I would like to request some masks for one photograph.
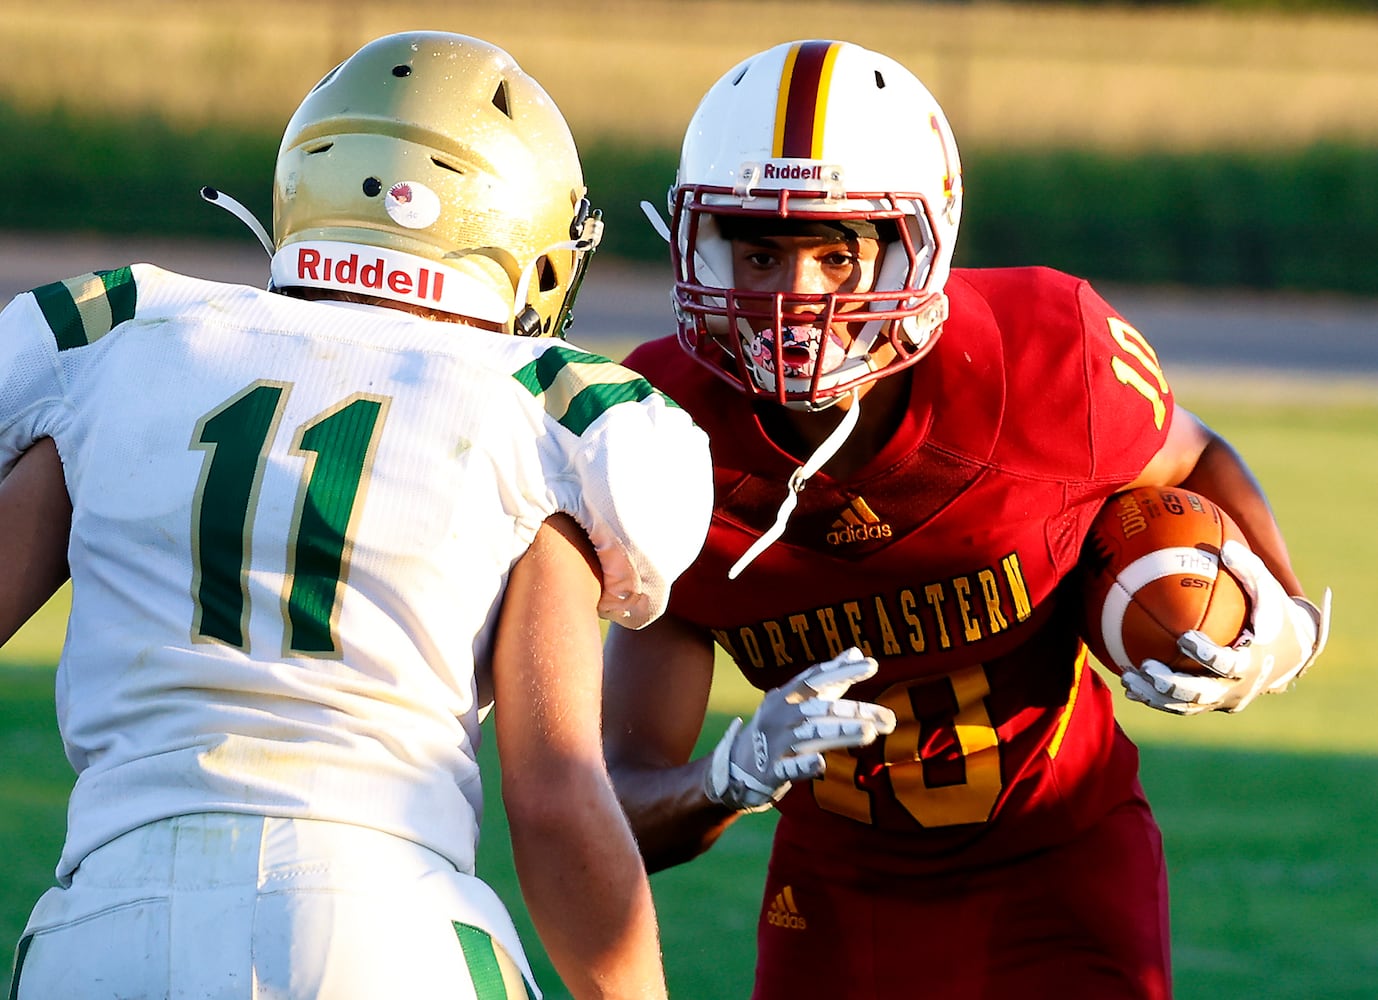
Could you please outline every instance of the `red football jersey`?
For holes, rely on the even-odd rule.
[[[764,691],[854,644],[879,661],[880,672],[848,695],[888,705],[899,718],[895,732],[861,751],[831,753],[825,776],[794,789],[781,801],[781,836],[829,849],[830,862],[856,874],[983,864],[1073,837],[1134,791],[1138,754],[1114,722],[1111,693],[1092,668],[1057,589],[1075,565],[1088,525],[1106,496],[1135,479],[1165,441],[1174,403],[1153,350],[1085,281],[1044,268],[954,270],[946,287],[952,313],[932,353],[910,370],[910,408],[899,432],[861,472],[842,482],[821,473],[808,480],[783,536],[731,582],[726,571],[774,521],[791,475],[806,456],[789,456],[766,436],[749,400],[687,356],[673,337],[642,345],[625,362],[686,408],[710,436],[715,470],[715,512],[705,550],[673,588],[670,613],[709,629],[752,684]]]

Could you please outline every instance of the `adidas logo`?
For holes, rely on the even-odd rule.
[[[802,930],[806,929],[807,925],[805,918],[800,915],[794,901],[792,888],[786,885],[781,892],[777,894],[771,903],[766,916],[768,924],[786,929]]]
[[[843,545],[890,538],[892,534],[891,526],[887,523],[883,523],[861,496],[852,499],[846,508],[841,511],[826,536],[826,541],[831,545]]]

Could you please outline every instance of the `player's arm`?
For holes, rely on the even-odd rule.
[[[6,642],[60,587],[69,576],[67,553],[71,508],[60,461],[53,440],[44,438],[27,450],[0,484],[0,565],[5,569],[0,581],[0,643]]]
[[[842,698],[851,685],[876,673],[877,663],[851,648],[832,660],[810,666],[786,684],[767,692],[748,722],[735,718],[709,755],[690,760],[705,718],[713,671],[713,646],[708,634],[668,615],[639,631],[611,627],[605,652],[604,737],[609,769],[649,868],[653,871],[686,861],[708,849],[739,814],[770,808],[796,781],[812,779],[823,773],[826,750],[864,746],[895,727],[893,712],[881,706]]]
[[[1283,536],[1261,486],[1237,451],[1221,436],[1184,408],[1176,406],[1166,440],[1137,480],[1126,488],[1145,486],[1179,486],[1208,497],[1230,514],[1247,538],[1251,549],[1260,557],[1289,594],[1303,597],[1304,591],[1292,568]]]
[[[1175,673],[1162,664],[1151,660],[1139,671],[1127,671],[1122,679],[1129,697],[1165,711],[1186,715],[1208,710],[1240,711],[1261,693],[1283,691],[1311,665],[1324,647],[1329,627],[1330,593],[1326,590],[1319,605],[1308,600],[1290,562],[1284,538],[1259,483],[1233,446],[1190,413],[1179,407],[1175,410],[1165,443],[1132,486],[1179,486],[1211,498],[1236,521],[1249,543],[1247,548],[1229,541],[1221,551],[1222,565],[1238,579],[1250,601],[1251,616],[1244,637],[1232,647],[1220,647],[1199,633],[1189,632],[1178,641],[1182,651],[1218,674],[1215,678]]]
[[[604,746],[610,773],[650,871],[656,871],[688,860],[708,849],[740,812],[706,797],[705,788],[710,758],[690,759],[705,719],[713,675],[714,653],[710,635],[668,614],[639,631],[610,626],[605,647],[604,716]]]
[[[532,920],[563,982],[574,998],[660,998],[666,995],[653,902],[645,870],[604,766],[600,736],[601,638],[595,611],[601,590],[598,562],[588,538],[570,517],[561,514],[549,518],[509,576],[493,657],[496,738],[502,770],[502,793],[510,824],[514,862]]]

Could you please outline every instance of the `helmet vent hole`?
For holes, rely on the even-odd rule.
[[[510,118],[512,117],[509,105],[509,99],[507,83],[505,80],[500,82],[492,97],[492,103],[496,109],[506,116]]]
[[[412,67],[406,64],[398,64],[393,67],[391,72],[394,77],[403,78],[410,76],[412,72]]]
[[[557,286],[557,278],[555,270],[547,256],[541,256],[537,266],[538,287],[543,292],[553,291]]]
[[[382,189],[381,181],[375,177],[368,177],[363,181],[362,188],[364,194],[368,197],[377,197]]]
[[[341,63],[336,66],[319,81],[312,89],[311,93],[314,93],[322,87],[329,83],[338,73],[343,64]]]
[[[463,170],[458,166],[436,157],[432,157],[433,164],[443,169],[451,171],[459,174],[463,174]]]
[[[305,149],[306,155],[314,155],[326,152],[332,148],[334,144],[332,140]]]
[[[878,70],[874,73],[877,89],[884,89],[886,85],[884,77],[881,72]]]
[[[738,75],[731,81],[731,85],[734,86],[738,85],[747,73],[749,67],[744,67]]]

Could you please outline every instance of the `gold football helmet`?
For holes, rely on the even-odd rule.
[[[322,288],[384,298],[483,321],[522,335],[562,335],[588,256],[602,235],[599,214],[590,212],[577,151],[567,123],[545,90],[502,49],[472,37],[440,32],[408,32],[370,42],[324,77],[305,98],[286,127],[275,165],[273,287]]]

